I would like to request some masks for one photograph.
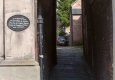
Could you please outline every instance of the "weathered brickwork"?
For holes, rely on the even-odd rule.
[[[112,57],[113,49],[112,51],[113,47],[112,49],[113,41],[113,32],[112,15],[112,1],[110,0],[93,0],[95,1],[91,3],[87,1],[84,0],[83,3],[83,7],[84,15],[83,13],[84,18],[83,25],[84,23],[83,28],[84,36],[85,52],[86,58],[91,65],[92,62],[92,68],[94,71],[96,75],[96,80],[113,80],[112,63],[113,58]]]
[[[44,70],[44,74],[45,80],[48,80],[49,76],[50,73],[52,68],[56,63],[56,21],[55,23],[56,19],[56,9],[55,11],[56,7],[56,3],[55,0],[46,0],[48,1],[44,0],[40,0],[42,1],[42,8],[43,12],[44,24],[43,28],[45,28],[43,30],[44,34],[43,32],[44,38],[44,44],[43,42],[44,46],[43,44],[44,48],[43,46],[44,52],[44,56],[45,54],[44,59],[44,66],[45,66]]]
[[[92,38],[93,34],[93,27],[91,25],[91,14],[90,7],[87,1],[82,1],[83,9],[83,37],[84,49],[84,53],[86,54],[84,54],[86,58],[86,59],[90,65],[92,69],[93,66],[93,36]]]
[[[73,30],[72,31],[74,32],[72,33],[73,35],[73,43],[74,47],[76,45],[82,45],[82,19],[81,15],[73,15],[73,21],[72,19],[73,23],[73,28],[72,26]]]

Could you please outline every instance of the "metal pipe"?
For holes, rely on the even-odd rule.
[[[43,57],[44,59],[43,50],[43,23],[42,10],[41,12],[42,9],[41,4],[41,0],[39,0],[39,4],[38,9],[39,7],[38,20],[38,31],[39,35],[38,36],[39,47],[39,51],[38,55],[39,53],[39,57],[40,71],[40,80],[44,80],[44,68]]]

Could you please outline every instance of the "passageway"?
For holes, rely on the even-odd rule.
[[[90,67],[93,72],[94,70],[95,79],[98,80],[114,80],[113,78],[115,77],[113,76],[114,70],[114,59],[113,50],[115,50],[113,46],[114,41],[113,43],[114,36],[113,34],[115,29],[113,23],[114,23],[113,19],[114,13],[113,15],[114,9],[112,5],[113,3],[112,0],[82,0],[82,28],[83,36],[84,56],[86,61]],[[56,54],[56,0],[51,0],[45,1],[47,0],[41,0],[42,2],[42,7],[44,22],[43,26],[44,30],[43,29],[44,39],[43,45],[44,61],[44,76],[45,80],[47,80],[49,79],[49,75],[52,69],[56,63],[57,59]],[[63,52],[62,54],[63,49],[58,48],[58,63],[55,68],[52,76],[53,80],[65,80],[69,79],[72,80],[72,78],[76,80],[80,80],[74,78],[81,78],[81,80],[85,77],[90,78],[88,72],[89,69],[86,67],[87,65],[84,61],[83,57],[79,57],[83,55],[79,55],[81,54],[77,52],[81,51],[77,48],[75,52],[77,53],[73,55],[74,51],[67,48],[63,48],[68,52]],[[82,74],[82,71],[83,72],[85,73]],[[82,75],[84,75],[84,77],[83,78]],[[70,62],[71,60],[71,64]]]
[[[51,80],[94,80],[94,78],[92,72],[91,73],[90,69],[84,59],[83,54],[83,49],[80,47],[58,47],[57,49],[58,63],[53,70],[51,76]]]

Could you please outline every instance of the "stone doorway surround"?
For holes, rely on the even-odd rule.
[[[40,80],[40,68],[37,61],[36,60],[37,49],[36,44],[36,28],[37,22],[35,18],[37,13],[34,13],[38,10],[35,11],[35,0],[0,0],[0,80]],[[24,30],[17,32],[18,31],[14,31],[8,27],[7,23],[9,18],[10,18],[15,15],[22,15],[26,17],[30,20],[30,25]]]
[[[36,36],[35,38],[36,28],[35,30],[37,22],[35,22],[35,0],[17,0],[19,1],[15,0],[0,0],[0,20],[1,18],[0,23],[1,24],[0,31],[0,46],[1,44],[0,49],[0,65],[37,65],[37,62],[35,60],[35,55],[37,54],[36,51]],[[21,15],[27,17],[30,22],[30,24],[27,28],[27,29],[20,31],[14,31],[8,27],[8,20],[13,16],[15,15]]]

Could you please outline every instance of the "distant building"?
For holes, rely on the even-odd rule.
[[[82,44],[82,13],[81,4],[81,0],[76,0],[71,6],[71,13],[70,17],[71,15],[70,20],[71,21],[70,28],[70,45],[77,45]]]

